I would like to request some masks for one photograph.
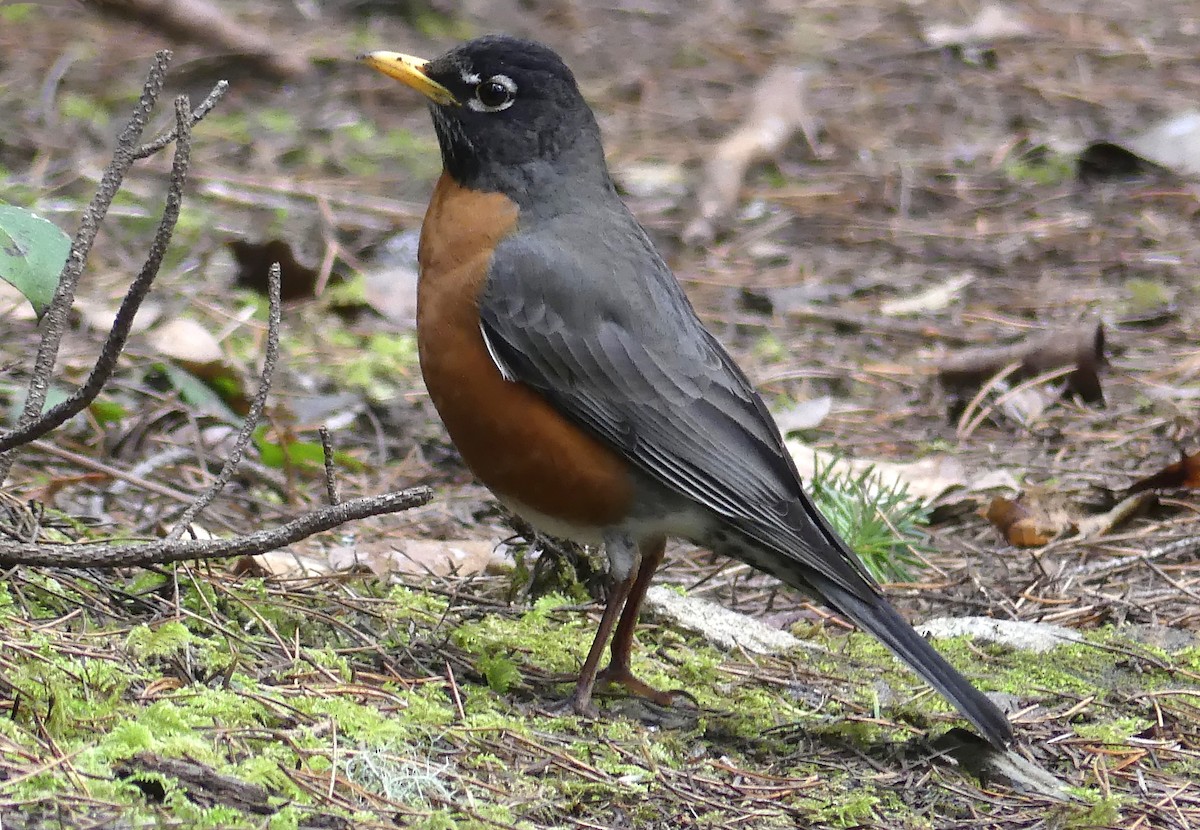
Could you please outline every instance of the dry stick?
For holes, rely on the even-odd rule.
[[[125,482],[139,489],[154,493],[184,504],[191,504],[195,495],[156,482],[142,476],[139,471],[140,465],[128,470],[123,470],[88,456],[68,450],[51,442],[38,440],[27,445],[36,450],[56,457],[77,465],[103,474],[120,482]]]
[[[171,55],[166,49],[156,53],[138,102],[130,119],[118,137],[112,160],[103,175],[96,193],[85,211],[57,285],[55,293],[42,321],[43,331],[22,413],[18,421],[18,428],[36,419],[41,413],[57,359],[60,343],[67,326],[76,288],[101,224],[127,172],[134,160],[134,152],[162,89]],[[6,480],[15,460],[10,452],[0,453],[0,486]]]
[[[281,321],[281,272],[279,263],[272,263],[268,273],[269,315],[267,340],[262,371],[260,375],[259,386],[233,447],[215,480],[185,511],[167,537],[168,541],[178,541],[202,510],[210,504],[228,483],[241,461],[247,446],[259,422],[268,396],[279,351],[279,333]]]
[[[169,186],[161,219],[141,270],[127,291],[93,369],[83,384],[70,396],[38,417],[0,436],[0,452],[4,452],[44,436],[86,408],[100,393],[117,368],[119,359],[128,339],[136,315],[157,276],[171,240],[179,216],[190,157],[190,107],[186,95],[174,100],[178,133]]]
[[[1186,553],[1191,554],[1200,549],[1200,537],[1193,536],[1166,543],[1143,553],[1131,555],[1112,560],[1086,564],[1073,569],[1068,576],[1072,578],[1081,577],[1091,579],[1102,574],[1106,575],[1140,563],[1147,563],[1173,555]]]
[[[334,453],[330,433],[328,427],[323,425],[318,430],[323,451],[326,490],[330,505],[337,505],[340,501],[334,463]]]
[[[279,548],[346,523],[372,516],[393,513],[423,505],[431,499],[432,491],[426,487],[415,487],[407,490],[354,499],[305,514],[278,527],[228,539],[191,539],[125,543],[108,542],[75,544],[23,543],[0,540],[0,567],[35,566],[70,568],[146,566],[173,562],[259,554]]]
[[[156,153],[198,124],[215,106],[227,92],[229,84],[227,80],[219,80],[206,98],[191,113],[185,129],[177,119],[177,126],[165,132],[150,142],[139,147],[132,153],[135,160],[146,158]]]

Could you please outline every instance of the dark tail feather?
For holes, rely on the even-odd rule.
[[[823,578],[808,578],[831,605],[888,646],[895,654],[948,700],[995,746],[1002,749],[1011,743],[1013,735],[1010,723],[998,707],[949,664],[923,637],[914,630],[884,598],[868,603]]]

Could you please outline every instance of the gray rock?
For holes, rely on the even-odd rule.
[[[651,586],[644,602],[647,610],[672,620],[682,627],[697,633],[713,644],[726,649],[741,648],[748,652],[760,654],[778,654],[804,644],[789,633],[768,626],[757,620],[706,600],[682,595],[665,586]]]
[[[1032,622],[1003,620],[981,617],[936,618],[916,626],[916,630],[925,636],[941,638],[968,636],[978,640],[1006,645],[1016,649],[1038,653],[1043,653],[1065,643],[1081,642],[1083,638],[1075,631],[1061,626]]]

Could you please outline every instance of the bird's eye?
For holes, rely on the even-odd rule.
[[[508,108],[515,100],[517,88],[512,79],[505,75],[495,75],[477,84],[475,92],[475,97],[469,101],[469,105],[478,111],[489,112],[496,112]]]

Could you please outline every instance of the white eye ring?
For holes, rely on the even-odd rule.
[[[517,92],[517,85],[509,76],[501,74],[497,74],[490,77],[477,85],[474,96],[467,100],[468,107],[474,111],[492,113],[501,111],[511,107],[515,100]],[[483,87],[497,85],[503,88],[507,94],[501,103],[495,104],[484,103],[480,95],[480,91]]]

